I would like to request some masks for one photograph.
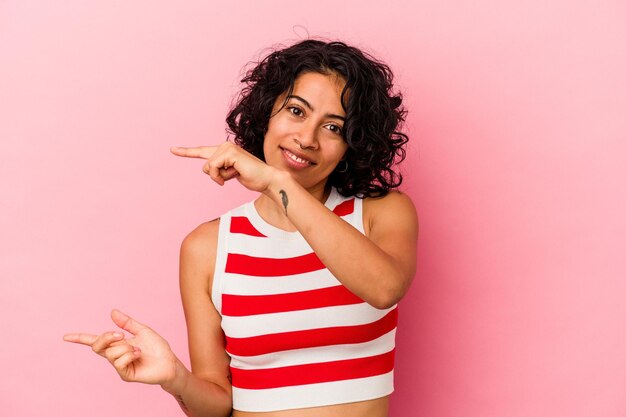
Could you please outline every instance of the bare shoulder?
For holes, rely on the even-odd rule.
[[[392,222],[403,225],[403,227],[417,230],[418,226],[418,218],[416,209],[414,204],[410,197],[406,194],[396,190],[392,190],[383,197],[365,198],[363,202],[363,213],[366,232],[370,231],[378,225],[383,224],[387,226]]]
[[[182,249],[193,252],[197,251],[201,251],[209,249],[216,244],[219,228],[219,218],[200,224],[185,237],[182,243]]]
[[[201,224],[189,233],[184,239],[181,245],[180,257],[181,279],[190,280],[200,280],[207,291],[211,288],[212,279],[212,275],[215,265],[215,261],[217,249],[217,241],[219,229],[219,218]]]
[[[392,190],[384,196],[380,197],[369,197],[364,199],[364,208],[366,208],[377,210],[384,210],[395,209],[415,211],[415,207],[410,197],[404,193],[396,190]]]

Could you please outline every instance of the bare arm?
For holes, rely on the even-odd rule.
[[[286,208],[285,213],[311,246],[324,264],[347,288],[370,304],[378,308],[387,308],[398,302],[407,291],[415,273],[416,263],[416,246],[418,231],[417,215],[410,199],[401,193],[393,192],[382,198],[376,199],[366,199],[364,203],[367,237],[333,213],[303,188],[287,173],[280,172],[265,193],[278,205]]]
[[[229,373],[229,361],[224,348],[224,340],[220,326],[220,318],[209,297],[210,280],[213,269],[217,231],[217,222],[199,226],[184,240],[181,250],[180,277],[181,291],[188,329],[192,372],[188,370],[174,354],[166,340],[152,329],[117,310],[112,310],[111,318],[118,327],[130,333],[130,338],[121,331],[112,331],[97,335],[85,333],[71,333],[64,336],[66,341],[90,346],[94,352],[106,358],[113,366],[124,381],[157,384],[176,398],[184,412],[191,417],[226,417],[231,415],[232,407]]]
[[[177,376],[170,382],[163,385],[164,389],[174,395],[183,410],[188,416],[199,417],[221,417],[230,416],[232,409],[231,386],[229,379],[229,359],[225,351],[224,338],[220,325],[221,319],[210,298],[210,292],[215,256],[218,222],[214,221],[200,226],[186,237],[181,247],[180,264],[180,287],[187,326],[192,373],[180,365],[177,369]]]

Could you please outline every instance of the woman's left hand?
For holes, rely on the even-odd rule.
[[[258,158],[236,145],[230,142],[226,142],[218,146],[207,146],[186,148],[182,147],[173,147],[169,150],[177,156],[193,158],[199,158],[207,160],[202,169],[212,180],[220,185],[224,185],[225,181],[235,178],[245,187],[253,191],[262,192],[266,191],[275,175],[276,169],[268,165]]]

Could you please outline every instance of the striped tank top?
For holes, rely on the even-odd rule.
[[[231,359],[230,367],[233,392],[233,408],[240,411],[259,412],[322,406],[368,400],[389,395],[393,390],[393,376],[397,306],[382,310],[374,308],[345,288],[325,267],[299,232],[287,232],[270,225],[262,220],[251,201],[223,215],[220,221],[216,262],[211,298],[222,318],[222,326],[226,339],[226,350]],[[363,233],[362,200],[354,197],[343,197],[333,188],[325,204],[328,208]]]

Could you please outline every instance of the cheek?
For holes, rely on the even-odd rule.
[[[272,139],[276,136],[275,134],[276,130],[275,127],[275,123],[269,123],[268,126],[267,130],[264,135],[263,142],[263,151],[264,155],[268,155],[267,154],[270,149],[270,148],[275,141]]]
[[[348,149],[348,147],[347,143],[343,142],[340,143],[342,144],[338,144],[337,149],[337,155],[339,155],[338,160],[339,160],[343,159]]]

